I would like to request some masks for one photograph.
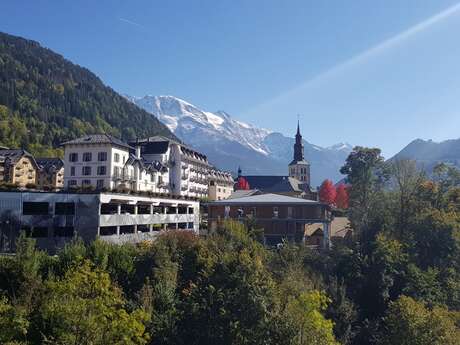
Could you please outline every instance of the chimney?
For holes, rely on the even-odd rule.
[[[135,148],[135,154],[136,158],[140,159],[141,157],[141,146],[139,145],[138,144]]]

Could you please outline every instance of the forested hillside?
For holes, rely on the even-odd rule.
[[[136,106],[103,84],[99,78],[88,70],[72,63],[61,56],[41,46],[36,42],[13,36],[0,32],[0,144],[11,147],[24,147],[36,154],[50,154],[49,149],[57,147],[61,142],[84,134],[99,133],[108,133],[124,139],[160,134],[173,137],[172,133],[154,117]]]

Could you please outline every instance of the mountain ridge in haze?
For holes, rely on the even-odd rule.
[[[443,162],[460,168],[460,139],[453,139],[437,142],[431,140],[415,139],[389,160],[406,159],[411,159],[416,160],[418,165],[430,173],[434,166],[439,163]]]

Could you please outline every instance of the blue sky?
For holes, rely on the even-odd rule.
[[[207,110],[224,110],[242,120],[290,135],[294,133],[298,112],[305,138],[312,143],[325,146],[340,142],[380,147],[386,156],[394,154],[414,138],[441,140],[460,137],[460,46],[457,41],[460,34],[460,6],[457,1],[441,0],[367,0],[268,1],[244,0],[199,1],[170,1],[143,0],[136,1],[4,0],[0,12],[0,30],[35,40],[94,72],[106,83],[119,92],[140,96],[147,94],[175,95]]]

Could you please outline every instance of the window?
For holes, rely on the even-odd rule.
[[[117,214],[118,212],[118,206],[117,204],[103,203],[100,208],[100,214],[104,215],[105,214]]]
[[[92,153],[90,152],[85,152],[84,154],[83,152],[83,157],[82,157],[84,162],[88,162],[92,160]]]
[[[68,186],[70,187],[75,186],[77,185],[77,181],[75,180],[69,180],[68,182]]]
[[[75,176],[75,168],[73,165],[70,170],[70,176]]]
[[[278,218],[279,214],[278,209],[278,207],[273,207],[273,216],[274,218]]]
[[[86,186],[91,185],[91,180],[82,180],[82,186]]]
[[[68,227],[54,227],[54,237],[73,237],[74,233],[74,227],[70,226]]]
[[[70,153],[69,156],[69,161],[72,162],[77,162],[78,160],[78,153]]]
[[[121,168],[119,167],[114,167],[114,177],[121,177]]]
[[[91,167],[89,166],[85,166],[83,167],[82,168],[82,175],[87,176],[91,175]]]
[[[99,228],[100,236],[105,236],[116,235],[117,233],[117,227],[115,226],[102,226]]]
[[[100,179],[98,180],[97,180],[96,184],[96,188],[98,189],[102,189],[104,186],[104,180]]]
[[[288,205],[287,210],[287,216],[288,218],[292,218],[293,214],[293,207],[289,207]]]
[[[97,169],[97,175],[105,175],[106,173],[106,166],[98,166]]]
[[[119,153],[115,153],[114,156],[114,162],[118,163],[119,161],[120,163],[120,157]]]
[[[127,157],[123,156],[123,164],[125,164],[125,158]]]
[[[56,202],[55,205],[55,215],[74,215],[75,213],[75,203],[71,202]]]
[[[49,203],[47,202],[23,202],[23,215],[48,215]]]
[[[135,233],[135,229],[133,225],[128,225],[126,226],[120,226],[120,234],[128,234]]]
[[[98,161],[107,161],[107,152],[99,152],[98,155]]]
[[[139,232],[146,233],[150,231],[149,226],[150,225],[140,224],[137,227],[137,232]]]
[[[194,223],[193,222],[189,222],[187,228],[189,229],[193,229],[194,227]]]

